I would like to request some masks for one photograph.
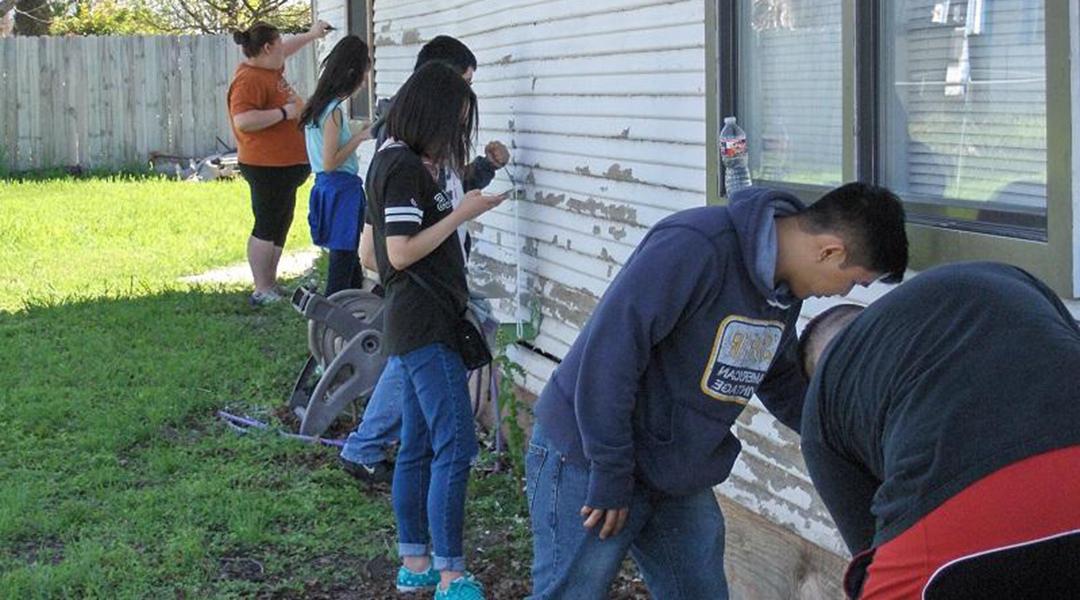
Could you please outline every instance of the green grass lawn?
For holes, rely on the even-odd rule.
[[[97,179],[0,183],[0,425],[0,598],[390,597],[395,535],[387,492],[360,489],[336,467],[333,449],[300,444],[271,434],[240,436],[221,424],[214,412],[222,408],[267,419],[281,406],[306,355],[305,323],[284,304],[255,311],[246,305],[247,284],[198,288],[179,283],[176,278],[241,261],[251,220],[246,187],[242,182],[192,184],[155,179]],[[499,598],[515,596],[527,579],[529,544],[519,483],[506,475],[474,476],[470,496],[467,550],[480,577]],[[300,201],[289,247],[308,245],[304,201]]]

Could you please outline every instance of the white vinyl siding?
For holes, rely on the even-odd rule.
[[[512,169],[525,197],[505,203],[470,226],[476,244],[470,267],[472,288],[492,297],[503,321],[512,321],[519,314],[516,293],[519,262],[524,303],[538,302],[544,316],[535,347],[558,358],[564,356],[609,284],[650,226],[677,210],[706,205],[706,100],[705,3],[694,1],[642,1],[412,0],[376,0],[374,4],[375,88],[377,98],[391,97],[411,72],[421,45],[440,33],[456,36],[473,50],[479,60],[473,88],[479,97],[481,126],[477,147],[497,138],[509,146],[513,155]],[[826,548],[836,551],[843,546],[806,476],[794,434],[781,426],[754,400],[734,427],[745,447],[730,480],[717,488],[719,492]],[[542,354],[512,346],[511,357],[525,368],[524,387],[539,394],[556,365]],[[499,192],[511,186],[504,171],[488,189]],[[361,146],[361,160],[371,155],[370,143]]]

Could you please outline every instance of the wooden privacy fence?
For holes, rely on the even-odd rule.
[[[193,158],[222,150],[217,138],[234,146],[226,108],[226,94],[234,71],[242,56],[239,48],[228,35],[207,36],[77,37],[0,37],[0,171],[19,171],[75,166],[108,169],[146,163],[151,152]],[[288,60],[285,75],[296,91],[305,97],[315,89],[315,46],[308,45]]]

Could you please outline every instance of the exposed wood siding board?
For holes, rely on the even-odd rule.
[[[836,531],[832,519],[820,519],[807,516],[797,507],[770,494],[767,488],[763,488],[742,478],[741,474],[745,464],[741,457],[736,463],[731,476],[726,482],[716,488],[720,494],[765,517],[771,521],[797,532],[802,537],[818,545],[842,556],[850,556]]]
[[[806,472],[800,448],[798,435],[778,422],[769,414],[755,397],[740,416],[734,427],[744,444],[744,450],[749,448],[764,459],[772,461],[778,468],[809,485],[810,480]]]
[[[740,454],[731,476],[736,480],[742,482],[745,487],[760,489],[764,495],[788,505],[794,517],[809,521],[822,520],[824,513],[817,513],[820,503],[810,484],[775,468],[775,464],[771,461],[762,459],[759,454],[745,451]]]

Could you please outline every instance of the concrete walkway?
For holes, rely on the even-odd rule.
[[[251,283],[252,278],[250,269],[246,261],[198,274],[181,277],[180,281],[192,284],[228,284]],[[278,279],[285,279],[305,275],[311,271],[321,251],[316,247],[312,246],[304,249],[291,251],[283,254],[278,267]]]

